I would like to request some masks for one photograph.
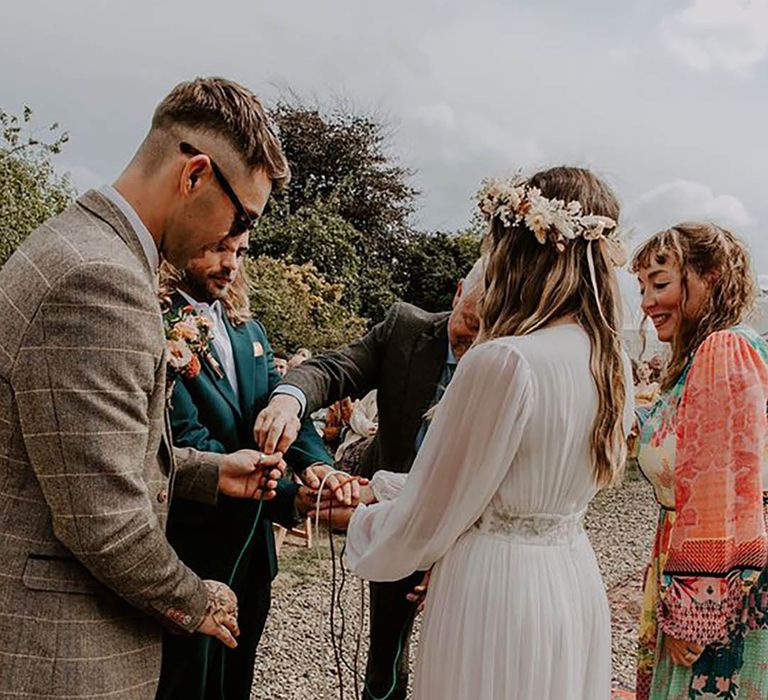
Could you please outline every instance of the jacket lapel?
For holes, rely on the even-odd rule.
[[[149,262],[139,239],[131,224],[120,209],[110,200],[98,191],[93,189],[88,191],[77,200],[77,204],[94,216],[108,224],[124,242],[140,262],[153,286],[157,289],[157,276],[155,271],[150,268]]]
[[[201,358],[202,371],[212,384],[230,405],[237,415],[241,417],[241,409],[233,388],[225,375],[219,377],[207,361]],[[172,311],[177,312],[183,307],[187,305],[186,299],[177,291],[172,295]],[[219,366],[223,366],[221,360],[216,351],[215,347],[211,343],[211,353],[219,364]],[[237,350],[233,347],[234,354],[237,362]]]
[[[433,401],[447,356],[448,346],[447,324],[449,315],[446,314],[425,330],[417,339],[414,345],[409,368],[406,399],[404,410],[407,414],[402,425],[409,426],[407,434],[403,436],[409,447],[414,444],[425,413]]]

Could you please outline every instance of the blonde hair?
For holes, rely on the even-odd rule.
[[[229,321],[235,326],[241,325],[252,318],[252,314],[250,310],[248,292],[250,281],[245,264],[241,264],[235,279],[229,287],[221,301]],[[185,273],[180,271],[164,259],[159,270],[159,289],[158,293],[161,304],[161,308],[164,313],[172,307],[172,296],[183,284],[185,280]]]
[[[165,97],[155,110],[152,121],[152,131],[168,131],[178,126],[211,133],[223,137],[241,157],[250,169],[264,169],[276,189],[283,189],[290,180],[290,168],[280,143],[270,127],[264,109],[259,100],[250,90],[235,82],[222,78],[208,77],[180,83]]]
[[[590,438],[595,481],[599,487],[614,482],[623,467],[626,456],[626,441],[622,422],[627,391],[621,341],[618,332],[622,327],[617,280],[603,239],[590,241],[580,238],[569,241],[562,252],[549,243],[541,244],[524,222],[508,226],[498,216],[491,221],[484,245],[487,258],[484,295],[480,307],[481,328],[478,342],[509,335],[524,335],[571,314],[590,337],[590,370],[598,392],[598,410]],[[526,184],[540,189],[543,196],[568,202],[579,201],[585,213],[610,217],[617,222],[619,217],[619,203],[609,187],[588,170],[568,167],[558,167],[534,174]],[[588,246],[592,248],[597,291],[591,285],[588,258]]]
[[[680,306],[681,326],[671,344],[672,353],[661,377],[661,389],[667,391],[675,385],[690,359],[704,340],[714,332],[727,329],[742,322],[754,308],[759,292],[751,269],[750,256],[744,244],[731,232],[713,223],[686,222],[656,233],[635,252],[630,269],[635,273],[647,268],[654,262],[661,264],[672,262],[681,273],[682,298]],[[687,275],[692,271],[701,277],[715,273],[709,288],[710,292],[697,318],[686,318],[683,313],[688,297]]]

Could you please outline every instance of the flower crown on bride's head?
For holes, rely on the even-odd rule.
[[[477,197],[478,205],[487,223],[497,219],[507,228],[523,223],[532,232],[540,244],[551,243],[560,252],[564,251],[568,242],[580,238],[590,241],[603,240],[609,243],[606,250],[611,263],[619,267],[627,262],[616,221],[609,217],[582,213],[582,204],[577,201],[566,202],[545,197],[537,187],[530,186],[522,175],[506,179],[486,179]]]

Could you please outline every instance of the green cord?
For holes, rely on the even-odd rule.
[[[392,670],[393,678],[392,685],[385,695],[380,698],[374,695],[367,683],[364,682],[364,686],[366,691],[372,700],[388,700],[396,690],[397,682],[397,668],[403,649],[403,644],[409,625],[407,621],[399,639],[397,652],[393,664]]]
[[[231,588],[238,569],[247,550],[251,544],[259,522],[264,501],[260,500],[251,530],[248,537],[237,558],[228,581],[228,586]],[[206,636],[203,640],[204,650],[204,662],[202,678],[202,687],[204,695],[207,686],[208,670],[210,660],[209,655],[211,650],[210,637]],[[220,684],[221,700],[225,698],[224,688],[226,649],[222,650]]]

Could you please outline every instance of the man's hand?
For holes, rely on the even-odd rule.
[[[361,502],[362,488],[367,486],[369,480],[358,477],[353,477],[343,472],[331,473],[335,471],[331,466],[321,463],[315,463],[306,469],[301,476],[302,480],[306,486],[316,492],[320,487],[325,477],[330,474],[324,483],[324,492],[321,502],[329,501],[329,494],[332,494],[338,503],[345,506],[355,506]]]
[[[432,569],[429,569],[425,574],[422,580],[411,592],[406,595],[408,601],[417,604],[417,611],[422,612],[424,608]]]
[[[317,492],[312,490],[305,486],[301,486],[295,498],[295,507],[301,517],[308,517],[309,513],[315,509],[317,504]]]
[[[228,647],[233,649],[237,647],[237,643],[235,639],[240,633],[237,621],[237,598],[233,591],[223,583],[205,579],[203,582],[208,591],[208,604],[205,616],[197,629],[199,633],[217,638]]]
[[[299,416],[301,409],[301,405],[295,397],[285,394],[276,394],[270,401],[267,407],[260,412],[256,419],[254,426],[254,440],[268,455],[277,451],[285,453],[296,439],[301,428],[301,423]]]
[[[665,649],[670,655],[674,664],[686,667],[691,667],[699,658],[706,647],[688,641],[676,639],[665,635],[664,640]]]
[[[224,456],[219,471],[219,491],[233,497],[240,498],[269,500],[274,498],[277,481],[283,473],[286,465],[280,452],[268,455],[254,450],[245,449]]]

